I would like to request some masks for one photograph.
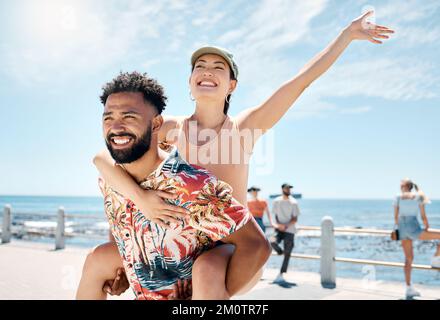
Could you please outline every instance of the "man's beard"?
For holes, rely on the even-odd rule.
[[[138,141],[134,135],[126,133],[117,134],[110,134],[107,136],[106,143],[108,149],[112,157],[116,163],[120,164],[124,164],[131,163],[139,159],[149,150],[151,142],[151,126],[149,126],[144,133]],[[116,137],[118,136],[129,136],[135,141],[132,147],[121,150],[117,150],[113,149],[110,142],[112,137]]]
[[[290,196],[291,194],[291,192],[289,191],[282,191],[285,196]]]

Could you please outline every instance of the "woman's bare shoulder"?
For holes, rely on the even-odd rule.
[[[163,123],[159,133],[159,141],[164,141],[170,131],[177,128],[177,125],[187,117],[185,116],[163,116]]]

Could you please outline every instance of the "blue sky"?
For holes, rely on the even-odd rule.
[[[200,45],[209,43],[229,48],[234,53],[240,68],[239,88],[234,94],[230,111],[231,115],[262,102],[282,83],[295,75],[306,62],[321,50],[353,19],[368,7],[376,10],[376,22],[396,29],[396,35],[382,46],[360,41],[353,43],[331,69],[308,89],[265,140],[260,141],[251,167],[249,183],[261,186],[265,195],[278,191],[281,183],[290,182],[307,198],[389,198],[398,192],[400,178],[412,177],[431,198],[440,198],[439,62],[440,40],[440,4],[436,1],[283,1],[279,0],[237,1],[51,1],[0,1],[0,73],[1,119],[0,194],[53,195],[99,195],[96,183],[97,173],[91,162],[92,156],[104,146],[101,134],[101,106],[98,99],[101,86],[121,70],[147,72],[165,86],[169,101],[165,114],[188,115],[193,111],[188,85],[190,53]],[[273,169],[265,173],[258,170],[260,161],[269,158],[265,153],[273,140]]]

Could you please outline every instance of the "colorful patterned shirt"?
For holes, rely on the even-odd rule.
[[[168,156],[157,169],[146,178],[140,185],[143,189],[161,190],[177,194],[178,198],[174,200],[166,200],[168,203],[187,208],[190,212],[185,219],[180,219],[181,223],[172,223],[169,229],[165,229],[145,217],[136,207],[134,203],[108,186],[101,178],[100,187],[104,197],[105,211],[109,221],[111,231],[116,241],[130,285],[137,299],[144,300],[164,300],[172,292],[173,286],[179,279],[192,279],[192,266],[196,258],[203,252],[213,247],[216,242],[238,230],[248,222],[251,216],[247,209],[235,200],[232,196],[232,188],[226,183],[219,180],[212,174],[205,169],[194,165],[190,165],[179,156],[177,149],[173,148]]]

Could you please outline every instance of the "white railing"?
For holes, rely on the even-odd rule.
[[[390,236],[391,230],[362,229],[352,228],[335,228],[332,217],[326,216],[322,218],[321,227],[313,226],[299,226],[297,230],[316,231],[320,231],[320,255],[300,254],[292,253],[290,257],[304,259],[320,260],[321,285],[331,288],[336,286],[336,262],[350,263],[392,267],[403,267],[404,263],[396,262],[383,261],[337,257],[336,256],[335,233],[348,233],[369,234]],[[65,249],[65,236],[73,237],[75,236],[105,239],[104,237],[96,235],[77,233],[70,233],[66,234],[65,229],[66,218],[71,219],[75,218],[82,219],[95,219],[105,221],[104,217],[76,214],[78,215],[66,214],[63,207],[59,207],[57,214],[57,220],[54,234],[55,240],[55,249]],[[11,229],[12,219],[12,209],[9,204],[4,207],[1,241],[5,243],[10,242],[12,235]],[[416,269],[440,271],[440,269],[425,265],[413,264],[412,267]]]
[[[80,237],[98,239],[102,239],[105,241],[109,237],[101,235],[75,232],[66,232],[66,221],[69,219],[94,220],[106,221],[104,216],[98,216],[78,214],[66,214],[64,207],[59,207],[56,215],[45,214],[41,213],[29,213],[13,212],[14,216],[38,216],[48,218],[46,217],[53,218],[48,221],[55,221],[54,227],[50,227],[45,230],[40,232],[32,229],[30,230],[26,230],[25,233],[30,234],[49,236],[54,237],[55,241],[55,249],[65,249],[65,238]],[[1,237],[2,243],[9,243],[13,235],[12,222],[12,209],[10,205],[5,205],[3,213],[3,219]],[[18,235],[21,232],[17,232]]]
[[[350,263],[368,265],[403,268],[405,263],[397,262],[382,261],[374,260],[360,259],[340,257],[336,257],[335,233],[347,233],[368,234],[388,236],[390,237],[391,230],[366,229],[354,228],[334,228],[333,220],[329,215],[322,218],[321,227],[311,226],[298,226],[296,230],[315,231],[321,231],[321,244],[320,251],[321,255],[302,254],[292,253],[290,257],[302,259],[320,260],[321,284],[325,287],[336,287],[336,262]],[[440,271],[440,268],[435,268],[429,265],[416,264],[412,264],[412,268],[416,269]],[[429,230],[439,232],[440,230],[434,229]]]

